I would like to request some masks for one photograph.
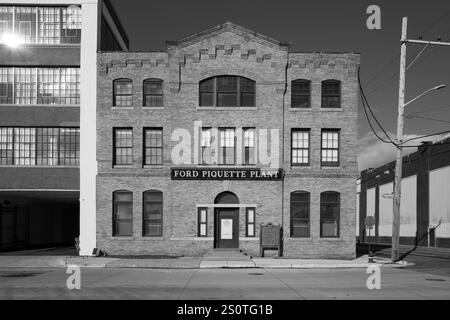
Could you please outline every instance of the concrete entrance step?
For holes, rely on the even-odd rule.
[[[231,250],[215,249],[203,258],[200,264],[200,268],[254,268],[255,264],[249,257],[239,250]]]

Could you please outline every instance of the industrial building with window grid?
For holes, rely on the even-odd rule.
[[[358,175],[356,157],[359,53],[290,52],[288,43],[281,42],[228,22],[177,41],[167,42],[164,52],[102,52],[98,54],[96,137],[97,178],[96,183],[96,247],[109,254],[156,255],[201,255],[216,249],[239,249],[258,256],[260,249],[259,237],[261,225],[270,223],[283,227],[284,255],[292,257],[354,258],[355,254],[356,179]]]

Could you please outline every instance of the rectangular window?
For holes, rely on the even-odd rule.
[[[201,164],[202,164],[206,165],[211,164],[211,143],[212,139],[211,134],[211,128],[202,128],[201,135]]]
[[[310,139],[310,129],[292,129],[291,136],[291,160],[292,166],[308,166],[310,163],[309,151]]]
[[[36,7],[15,7],[15,23],[14,28],[15,30],[14,35],[17,40],[21,43],[30,44],[36,44],[36,21],[37,17],[36,16],[37,12]]]
[[[133,149],[133,145],[132,128],[114,128],[113,147],[114,158],[113,165],[133,165],[132,159],[133,161],[132,153]]]
[[[79,129],[71,128],[61,128],[59,138],[59,159],[60,165],[71,166],[79,166],[80,148],[80,134]]]
[[[28,128],[20,127],[10,128],[4,127],[0,127],[0,165],[24,165],[55,166],[79,166],[79,128],[60,128],[54,127],[48,128],[42,127],[36,128],[32,127]]]
[[[14,38],[18,43],[29,44],[44,44],[48,45],[69,44],[79,44],[81,37],[81,10],[80,6],[71,5],[71,6],[58,7],[46,6],[41,7],[31,6],[0,6],[0,43],[6,42]]]
[[[36,128],[14,128],[14,165],[36,165]]]
[[[338,80],[324,80],[326,81],[322,81],[322,103],[321,107],[324,108],[340,108],[341,106],[341,82]]]
[[[14,104],[25,104],[27,105],[32,104],[36,104],[37,91],[36,80],[36,68],[14,68]]]
[[[24,104],[22,105],[45,104],[78,105],[80,102],[80,83],[79,68],[61,68],[57,67],[47,68],[23,67],[0,67],[0,104]]]
[[[336,129],[322,129],[321,146],[321,166],[339,166],[339,156],[340,130]]]
[[[320,200],[321,207],[320,208],[320,237],[339,237],[339,231],[340,209],[340,193],[336,192],[329,191],[321,193]]]
[[[37,165],[58,165],[58,154],[59,150],[58,148],[59,128],[36,128],[36,145],[37,161]]]
[[[81,35],[81,11],[78,7],[74,6],[70,6],[66,8],[63,8],[61,13],[62,17],[62,24],[61,43],[80,43]]]
[[[163,193],[159,191],[147,191],[143,193],[143,202],[144,200],[143,208],[144,212],[143,223],[143,236],[157,237],[161,237],[163,233],[163,223],[162,225],[163,217]]]
[[[162,138],[163,128],[144,128],[144,165],[161,165],[163,161],[162,162],[163,156],[163,143]]]
[[[122,107],[131,107],[133,103],[132,86],[132,81],[129,79],[116,79],[113,83],[113,106]]]
[[[163,105],[163,81],[158,79],[148,79],[144,81],[144,106],[157,107],[162,107]]]
[[[300,80],[296,80],[292,81],[291,92],[291,108],[309,108],[311,105],[311,82],[308,80],[304,80],[298,79]]]
[[[0,68],[0,104],[10,104],[14,103],[14,68],[8,67],[2,67],[4,68]]]
[[[211,78],[203,81],[199,84],[200,97],[199,102],[200,106],[213,106],[214,104],[214,90],[215,78]]]
[[[7,39],[13,35],[13,26],[14,14],[13,7],[11,6],[0,6],[0,43],[3,43],[9,40]]]
[[[207,237],[207,208],[198,208],[198,237]]]
[[[290,236],[293,237],[310,237],[310,193],[302,191],[291,192],[291,202],[290,204],[291,216],[290,227],[291,225]]]
[[[255,208],[246,208],[246,236],[249,237],[255,237]]]
[[[39,9],[39,24],[38,28],[39,44],[60,44],[61,36],[61,19],[60,8],[52,7],[43,7]]]
[[[132,236],[133,230],[132,231],[133,201],[133,197],[131,192],[125,191],[117,191],[113,193],[113,236]]]
[[[238,77],[228,77],[224,76],[222,77],[217,77],[216,82],[217,80],[217,106],[238,106]]]
[[[13,128],[0,128],[0,165],[12,165],[13,163]]]
[[[235,164],[235,128],[219,128],[219,164],[226,165],[230,165]]]
[[[243,147],[244,155],[244,164],[249,165],[254,165],[255,163],[255,128],[246,128],[242,131],[244,132],[243,137],[244,135],[244,149]]]

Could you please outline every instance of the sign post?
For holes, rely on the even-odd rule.
[[[374,227],[375,223],[375,217],[371,216],[367,216],[365,219],[365,225],[366,227],[369,231],[369,236],[368,234],[369,238],[371,234],[370,230]],[[370,242],[369,240],[368,247],[368,261],[369,263],[373,263],[373,254],[370,249]]]

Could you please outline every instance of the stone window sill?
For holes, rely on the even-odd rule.
[[[343,110],[343,108],[320,108],[319,111],[324,112],[342,112]]]
[[[142,109],[145,110],[163,110],[164,108],[165,107],[158,106],[158,107],[142,106]]]
[[[256,107],[205,107],[199,106],[195,108],[198,110],[196,111],[210,111],[214,110],[219,111],[251,111],[258,110],[258,108]]]
[[[134,110],[134,107],[118,107],[114,106],[110,109],[113,110]]]

